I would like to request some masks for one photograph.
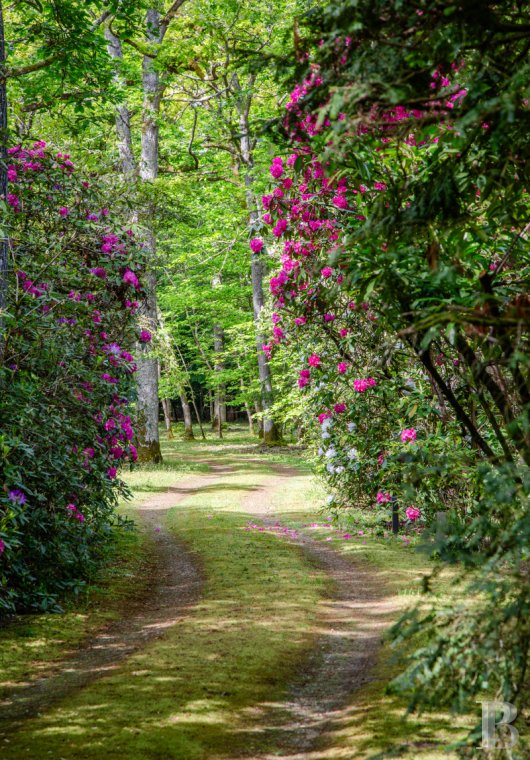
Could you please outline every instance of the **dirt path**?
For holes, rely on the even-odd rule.
[[[162,635],[166,628],[175,624],[199,597],[202,581],[200,569],[196,560],[182,543],[163,526],[167,511],[184,499],[219,480],[227,469],[212,464],[210,473],[186,479],[162,493],[154,495],[138,509],[138,516],[153,537],[154,549],[147,592],[129,601],[126,616],[108,625],[90,641],[52,668],[49,674],[13,689],[3,696],[0,706],[0,736],[16,731],[21,722],[37,715],[43,710],[93,681],[112,672],[124,659],[153,639]]]
[[[293,543],[311,562],[324,570],[331,580],[330,596],[324,600],[320,610],[318,638],[314,649],[295,678],[285,704],[272,709],[267,721],[271,735],[282,750],[272,756],[298,760],[322,757],[313,753],[355,691],[371,679],[383,629],[387,626],[386,617],[392,608],[377,580],[366,566],[344,558],[324,543],[300,533]],[[22,723],[97,679],[110,673],[127,657],[174,625],[199,598],[202,578],[198,562],[178,539],[164,527],[166,512],[184,499],[217,484],[238,465],[237,458],[225,465],[209,461],[210,473],[189,478],[152,497],[138,509],[138,514],[153,537],[155,549],[148,592],[130,603],[125,617],[109,625],[90,642],[71,655],[46,676],[12,690],[0,705],[0,737],[15,731]],[[290,477],[300,477],[300,471],[281,465],[270,465],[274,472],[262,485],[257,485],[243,501],[240,511],[254,516],[270,528],[277,522],[272,503],[275,491],[288,487]],[[264,460],[255,458],[254,464]]]
[[[324,543],[305,534],[300,534],[293,541],[312,563],[323,569],[332,581],[329,598],[325,599],[320,612],[319,635],[316,646],[289,691],[289,700],[281,707],[293,715],[289,723],[275,730],[283,750],[265,759],[283,757],[292,760],[309,760],[323,755],[312,753],[333,725],[340,721],[343,709],[347,706],[353,693],[372,680],[382,635],[388,624],[388,617],[395,609],[395,604],[369,567],[365,565],[343,557]],[[248,496],[242,508],[271,528],[278,524],[271,503],[276,489],[288,488],[289,478],[299,476],[300,472],[278,464],[274,469],[276,473],[258,492]]]

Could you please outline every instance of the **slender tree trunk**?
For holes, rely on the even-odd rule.
[[[118,151],[124,176],[131,177],[137,173],[137,167],[133,149],[132,142],[129,107],[125,99],[116,105],[116,111],[115,123]],[[106,27],[104,32],[107,43],[107,49],[110,57],[113,59],[115,67],[114,79],[119,89],[123,89],[125,84],[122,77],[120,69],[123,58],[121,43],[119,39],[112,33],[109,27]]]
[[[184,423],[184,440],[194,440],[195,437],[193,431],[192,420],[190,406],[187,399],[186,394],[183,389],[180,393],[180,398],[182,406],[183,411]]]
[[[263,421],[261,417],[257,417],[258,433],[258,438],[263,439],[264,432],[263,431]],[[261,403],[257,401],[254,402],[256,414],[260,415],[262,411]]]
[[[252,436],[254,433],[254,427],[252,414],[250,406],[247,401],[246,403],[245,401],[245,409],[247,416],[249,431],[249,432]]]
[[[262,349],[265,339],[260,330],[261,313],[264,305],[263,290],[264,269],[262,260],[259,254],[252,252],[251,259],[251,267],[253,310],[257,331],[256,339],[259,377],[261,389],[261,402],[264,413],[263,422],[263,442],[269,445],[277,444],[281,438],[279,429],[268,412],[272,404],[273,395],[271,370],[267,358]],[[252,95],[240,96],[238,103],[240,138],[240,152],[244,169],[244,182],[246,190],[246,200],[249,217],[249,225],[250,231],[257,229],[260,219],[260,215],[258,203],[252,188],[253,182],[252,174],[254,166],[249,124],[249,113]],[[241,91],[238,79],[234,78],[234,84],[237,90]],[[254,82],[251,78],[249,90]]]
[[[166,429],[167,437],[170,440],[174,438],[172,428],[171,405],[170,399],[162,399],[162,406],[164,414],[165,425]]]
[[[8,189],[7,168],[7,142],[8,138],[7,95],[5,43],[2,0],[0,0],[0,197],[6,202]],[[0,231],[0,359],[3,355],[4,337],[4,314],[7,304],[8,282],[8,266],[9,242],[6,228],[1,224]]]
[[[201,417],[198,410],[193,390],[191,390],[192,403],[195,413],[198,424],[201,432],[201,436],[203,440],[206,440],[206,437],[202,423]]]
[[[212,421],[212,430],[222,430],[222,425],[226,423],[226,411],[225,388],[222,382],[216,382],[214,401],[214,413]],[[224,348],[224,333],[221,325],[215,324],[213,328],[214,338],[214,369],[215,373],[222,373],[225,369],[222,355]],[[220,275],[217,275],[212,282],[212,287],[215,288],[220,285]]]
[[[249,430],[249,432],[252,436],[254,433],[254,429],[253,418],[250,405],[245,399],[244,403],[245,409],[247,415]],[[242,376],[240,382],[241,391],[244,392],[245,386],[244,380]]]

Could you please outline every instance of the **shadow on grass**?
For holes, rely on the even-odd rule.
[[[271,535],[241,531],[241,515],[218,512],[215,526],[205,521],[203,511],[178,509],[173,512],[174,526],[192,549],[200,549],[208,578],[202,599],[187,618],[165,630],[164,636],[133,655],[117,669],[110,668],[105,676],[73,694],[38,718],[27,722],[2,745],[2,757],[11,760],[27,757],[91,760],[122,757],[132,760],[201,760],[238,756],[253,758],[277,745],[277,726],[286,719],[285,687],[313,642],[315,609],[325,581],[320,571],[310,567],[288,544]],[[91,673],[79,673],[81,681],[90,681]]]

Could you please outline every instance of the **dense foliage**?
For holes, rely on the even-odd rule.
[[[104,204],[96,186],[78,179],[69,156],[47,148],[41,141],[28,148],[16,147],[9,149],[9,196],[10,270],[7,312],[4,316],[0,378],[1,398],[0,477],[5,487],[0,496],[0,610],[54,608],[57,596],[79,585],[101,552],[114,520],[113,508],[122,489],[116,473],[123,462],[136,458],[128,406],[135,364],[129,351],[137,333],[134,316],[142,295],[141,277],[143,254],[132,230],[126,228]],[[149,333],[141,331],[138,339],[149,341]]]
[[[375,525],[384,527],[395,498],[407,523],[436,524],[435,551],[450,562],[460,561],[474,572],[469,591],[478,599],[473,607],[447,609],[442,616],[415,614],[398,628],[398,637],[429,629],[432,642],[418,652],[398,684],[413,691],[413,706],[448,703],[459,710],[480,691],[493,691],[507,699],[522,702],[526,693],[530,603],[527,571],[529,535],[530,394],[528,376],[529,255],[527,246],[529,81],[523,14],[517,4],[465,2],[458,7],[436,2],[412,3],[385,0],[335,4],[313,20],[313,46],[299,58],[308,69],[290,96],[284,125],[292,146],[289,158],[276,157],[269,170],[277,184],[263,202],[282,267],[271,280],[273,341],[300,357],[298,382],[320,447],[321,467],[330,484],[337,507],[365,504]]]
[[[70,158],[39,143],[13,149],[0,166],[1,187],[8,174],[9,191],[1,203],[0,260],[9,247],[8,274],[0,265],[0,302],[7,293],[7,310],[0,310],[0,611],[56,608],[65,591],[78,588],[99,558],[117,520],[114,508],[124,488],[117,478],[119,466],[137,458],[133,438],[134,342],[140,370],[149,363],[151,392],[144,392],[158,447],[159,397],[169,423],[172,401],[179,400],[191,438],[191,411],[211,418],[220,435],[227,406],[307,442],[329,493],[328,508],[336,521],[387,537],[396,508],[404,541],[416,533],[433,556],[455,566],[471,603],[408,614],[393,632],[412,655],[394,687],[410,693],[412,708],[445,705],[464,711],[482,693],[525,704],[530,643],[530,509],[530,333],[529,178],[530,74],[527,12],[523,1],[351,0],[323,3],[306,0],[196,0],[149,3],[143,0],[15,2],[5,10],[6,60],[0,54],[0,105],[8,87],[11,138],[2,147],[42,134],[75,148],[91,182],[78,180]],[[115,188],[120,187],[124,209],[108,210]],[[259,353],[265,313],[272,318],[270,334]],[[262,283],[273,269],[268,303],[263,307]],[[278,71],[288,72],[291,95],[274,79]]]

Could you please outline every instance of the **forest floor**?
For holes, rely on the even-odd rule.
[[[298,451],[265,452],[236,430],[220,441],[166,442],[164,465],[139,468],[126,476],[135,498],[122,509],[138,523],[139,531],[122,536],[111,559],[81,601],[72,602],[62,615],[23,616],[0,632],[0,755],[8,760],[52,758],[59,760],[114,758],[165,760],[250,759],[332,760],[362,758],[421,757],[429,760],[454,757],[442,749],[462,731],[464,723],[442,714],[403,718],[403,703],[385,694],[385,685],[396,669],[382,635],[405,607],[418,601],[421,577],[431,569],[427,559],[404,541],[345,534],[318,515],[325,499]],[[438,599],[446,593],[450,580],[439,580]]]

